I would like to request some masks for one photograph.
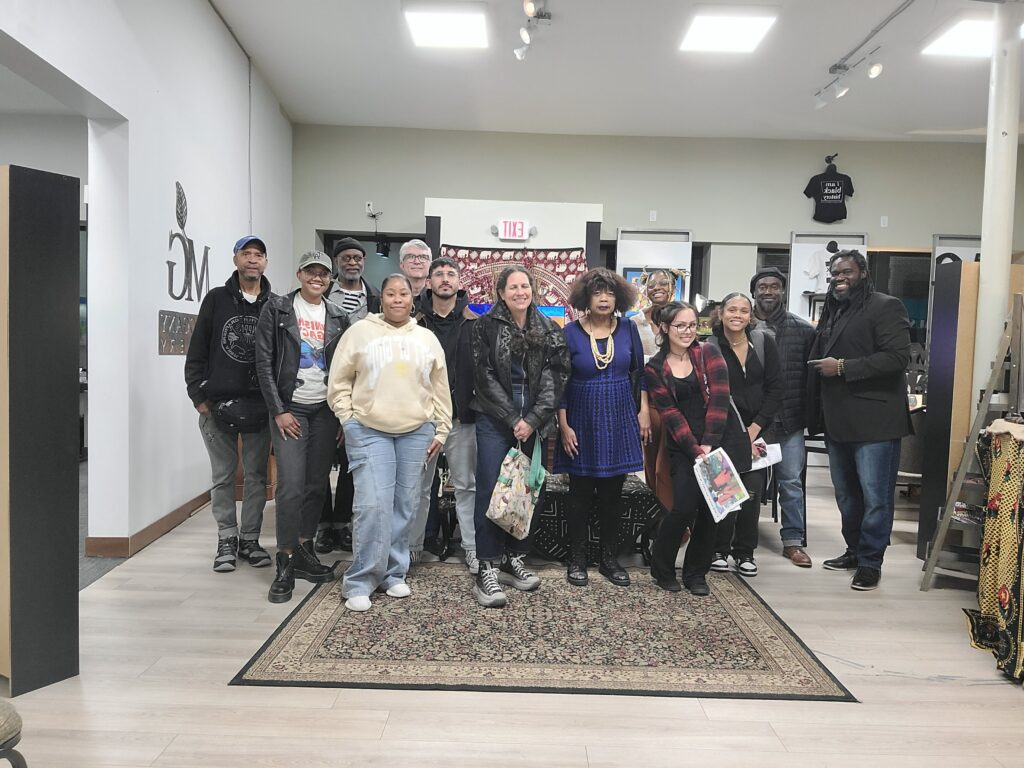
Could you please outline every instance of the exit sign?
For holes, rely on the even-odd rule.
[[[497,233],[498,238],[502,240],[523,241],[529,239],[529,224],[526,220],[508,219],[506,220],[500,220],[497,225],[498,232]]]

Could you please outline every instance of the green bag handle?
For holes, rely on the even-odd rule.
[[[543,487],[546,477],[547,472],[543,466],[541,457],[542,447],[538,439],[535,443],[529,472],[526,479],[528,487],[534,491],[540,491]]]

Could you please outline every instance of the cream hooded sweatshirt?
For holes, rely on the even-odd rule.
[[[433,421],[436,426],[435,438],[443,444],[451,428],[452,408],[444,352],[435,335],[412,320],[399,328],[387,323],[380,314],[372,314],[351,326],[342,336],[333,358],[328,379],[327,401],[341,424],[354,417],[364,426],[391,434],[403,434],[417,429],[426,422]]]

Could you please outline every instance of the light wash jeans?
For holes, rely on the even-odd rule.
[[[389,434],[361,425],[354,417],[344,422],[345,445],[355,489],[353,508],[353,561],[343,577],[342,592],[346,598],[371,595],[379,586],[387,589],[405,580],[409,565],[409,529],[418,504],[426,454],[435,434],[435,424],[429,421],[410,433]]]
[[[773,469],[777,482],[781,513],[781,537],[783,546],[806,546],[806,526],[804,490],[801,477],[806,463],[806,453],[803,429],[781,436],[779,440],[782,456],[781,460]]]
[[[464,424],[456,419],[442,449],[447,458],[455,498],[456,510],[461,536],[463,549],[468,552],[475,551],[474,509],[476,492],[475,475],[477,455],[475,423]],[[430,496],[440,451],[427,465],[423,476],[419,506],[410,533],[410,552],[422,552],[430,504]]]
[[[239,528],[235,497],[235,478],[238,460],[238,434],[229,433],[220,428],[213,417],[199,414],[199,426],[209,455],[211,466],[211,506],[218,528],[218,537],[222,539],[240,535],[245,539],[259,539],[267,497],[267,471],[270,448],[270,432],[267,427],[258,432],[241,434],[244,481],[243,500],[241,510],[241,532]]]

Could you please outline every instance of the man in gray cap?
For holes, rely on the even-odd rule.
[[[814,328],[802,318],[785,309],[786,276],[776,267],[768,267],[758,271],[750,280],[750,289],[755,301],[755,315],[761,322],[759,326],[774,337],[778,348],[783,384],[783,405],[766,434],[766,441],[781,444],[782,460],[775,467],[782,517],[781,536],[784,556],[800,567],[810,568],[813,562],[804,549],[806,545],[806,525],[804,491],[802,477],[806,460],[804,440],[807,361],[814,334]]]

